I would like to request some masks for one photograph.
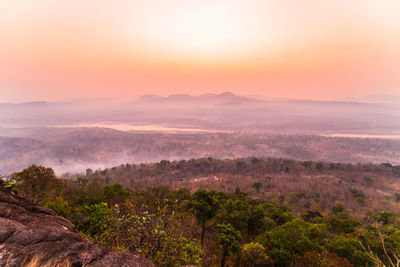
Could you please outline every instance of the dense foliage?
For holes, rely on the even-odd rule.
[[[284,203],[278,199],[264,200],[253,198],[238,188],[232,193],[219,192],[211,190],[198,190],[192,193],[188,189],[172,190],[164,186],[131,190],[117,183],[107,184],[105,179],[99,177],[66,179],[58,179],[50,168],[34,165],[10,176],[10,184],[14,183],[11,190],[37,203],[51,208],[58,214],[72,221],[83,236],[91,240],[116,250],[138,252],[161,266],[201,265],[210,266],[360,266],[384,264],[391,267],[391,262],[396,263],[396,256],[400,249],[400,222],[393,212],[384,211],[368,214],[360,219],[353,218],[343,204],[337,204],[327,214],[311,209],[299,216],[295,216]],[[359,198],[366,197],[354,188],[350,193]],[[301,197],[293,194],[294,199]]]

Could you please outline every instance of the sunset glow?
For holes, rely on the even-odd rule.
[[[192,0],[106,1],[71,1],[30,0],[16,1],[6,0],[0,2],[1,34],[0,53],[0,101],[55,100],[82,97],[135,97],[145,94],[167,95],[177,93],[199,94],[213,92],[231,91],[240,94],[257,94],[274,97],[308,98],[313,99],[337,99],[343,97],[373,94],[400,94],[400,2],[396,0],[306,1],[239,0],[197,1]]]

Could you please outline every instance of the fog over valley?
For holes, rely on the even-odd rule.
[[[177,160],[204,157],[229,158],[257,156],[291,158],[299,160],[306,160],[360,163],[377,163],[388,162],[400,165],[400,103],[394,98],[394,102],[334,101],[316,101],[281,99],[266,99],[241,96],[227,92],[220,94],[206,94],[198,96],[182,95],[173,95],[166,97],[146,95],[132,101],[118,102],[110,100],[87,99],[61,102],[32,102],[12,104],[8,103],[0,104],[0,173],[6,175],[34,163],[50,166],[59,174],[83,172],[88,168],[94,169],[111,167],[126,163],[156,162],[163,159]]]

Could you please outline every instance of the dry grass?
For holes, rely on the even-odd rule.
[[[55,262],[49,261],[51,262],[46,261],[44,256],[42,255],[34,255],[34,256],[30,258],[31,257],[27,256],[22,264],[22,266],[27,267],[71,267],[72,265],[68,259],[64,259],[59,261],[60,262]]]

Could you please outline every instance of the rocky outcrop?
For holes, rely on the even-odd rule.
[[[0,266],[8,267],[17,266],[109,266],[153,266],[155,265],[139,254],[133,253],[116,252],[99,245],[94,244],[79,236],[71,222],[62,217],[58,216],[51,210],[31,203],[23,198],[10,194],[8,190],[0,186]]]

